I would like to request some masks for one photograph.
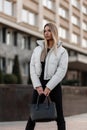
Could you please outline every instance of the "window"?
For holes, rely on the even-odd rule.
[[[13,34],[12,30],[8,29],[6,32],[6,44],[8,45],[12,45],[13,43],[12,39],[13,41]]]
[[[13,32],[13,36],[14,42],[14,46],[17,46],[17,32],[15,32],[17,31]]]
[[[43,0],[43,5],[50,9],[53,9],[53,4],[54,6],[53,0]]]
[[[6,43],[6,28],[4,26],[2,29],[2,39],[3,43]]]
[[[78,36],[77,35],[73,33],[72,36],[72,42],[77,44],[78,42]]]
[[[61,7],[59,9],[59,15],[64,18],[68,18],[69,15],[68,10],[65,9]]]
[[[24,63],[23,66],[23,74],[27,76],[28,76],[28,63]]]
[[[11,34],[8,30],[7,35],[7,44],[8,46],[11,42]]]
[[[5,74],[6,70],[6,59],[3,57],[1,57],[0,60],[0,65],[1,69]]]
[[[37,45],[36,43],[35,45],[37,38],[32,36],[31,35],[30,41],[31,45],[29,46],[31,46],[31,50],[33,50]]]
[[[25,49],[26,39],[23,35],[21,45],[21,49]]]
[[[31,25],[35,25],[36,23],[35,24],[36,20],[36,17],[34,13],[30,12],[28,14],[28,23]]]
[[[34,13],[24,9],[22,11],[22,21],[31,25],[35,25],[37,22],[37,15]]]
[[[83,30],[87,31],[87,23],[85,22],[83,22],[82,25]]]
[[[28,20],[28,11],[24,9],[22,11],[22,20],[23,22],[27,22]]]
[[[13,61],[14,60],[8,59],[7,64],[8,62],[7,67],[7,73],[11,74],[12,73]]]
[[[86,6],[82,6],[82,12],[87,15],[87,7]]]
[[[14,3],[13,1],[12,6],[12,14],[15,18],[17,14],[17,13],[16,9],[17,11],[17,3]]]
[[[9,0],[0,0],[0,11],[2,11],[6,14],[12,16],[16,16],[16,13],[15,15],[16,11],[16,3],[13,2]]]
[[[28,49],[31,50],[31,37],[28,37]]]
[[[3,0],[0,0],[0,11],[4,10],[2,9],[3,5],[3,3],[2,5]]]
[[[64,38],[62,39],[67,39],[67,34],[68,34],[66,29],[65,29],[61,27],[60,26],[58,33],[59,31],[59,37]]]
[[[45,24],[49,23],[49,20],[45,19],[43,19],[43,28]]]
[[[77,25],[78,27],[80,24],[79,20],[76,16],[72,16],[71,20],[73,24]]]
[[[8,15],[12,15],[12,2],[5,0],[4,3],[4,13],[6,13]]]
[[[28,37],[26,36],[22,36],[21,49],[28,49]]]
[[[82,39],[82,47],[87,48],[87,39]]]
[[[80,8],[80,4],[79,4],[78,0],[71,0],[72,5],[78,8],[79,9]]]

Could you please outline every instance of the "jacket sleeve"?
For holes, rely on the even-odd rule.
[[[56,72],[49,81],[46,85],[47,87],[51,90],[55,87],[61,82],[65,75],[67,71],[68,65],[68,54],[66,50],[65,49],[61,56],[58,67],[57,66],[57,71]]]
[[[41,83],[38,76],[37,75],[35,69],[35,49],[31,57],[30,66],[30,75],[34,89],[35,88],[42,85],[41,84]]]

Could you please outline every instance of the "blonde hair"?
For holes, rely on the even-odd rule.
[[[47,25],[50,29],[52,34],[53,42],[54,46],[53,44],[54,48],[55,54],[57,50],[58,38],[58,30],[55,24],[53,23],[47,23],[46,25],[45,23],[44,30]],[[47,40],[45,38],[45,47],[47,51]]]

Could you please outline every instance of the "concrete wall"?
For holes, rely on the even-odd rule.
[[[0,85],[0,121],[4,121],[19,120],[24,120],[28,118],[29,112],[29,106],[28,106],[31,100],[32,88],[30,86],[14,85],[5,85],[7,86],[2,85],[1,87]]]
[[[64,86],[63,89],[63,106],[64,114],[65,116],[69,116],[83,113],[87,113],[87,87],[82,87],[68,86]]]
[[[31,85],[27,86],[21,85],[0,85],[0,121],[10,121],[17,120],[15,121],[20,120],[27,120],[29,115],[29,107],[30,109],[29,105],[31,101],[32,94],[32,90],[33,90]],[[63,103],[64,115],[67,116],[73,115],[76,114],[84,113],[86,112],[87,114],[87,87],[73,87],[63,86],[62,91],[63,89]]]

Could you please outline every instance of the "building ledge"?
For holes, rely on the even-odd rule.
[[[74,44],[71,44],[67,42],[63,42],[63,44],[65,47],[75,51],[83,54],[87,55],[87,48],[83,48]]]
[[[69,57],[69,69],[71,69],[71,68],[75,70],[86,71],[87,71],[87,56],[79,54],[76,55],[78,56]]]
[[[3,14],[5,13],[0,13],[0,23],[4,24],[8,26],[16,29],[27,33],[38,37],[43,38],[43,36],[41,32],[39,32],[37,27],[36,26],[32,26],[24,23],[22,22],[18,23],[15,17],[10,16]],[[33,30],[32,31],[32,29],[33,29]]]
[[[16,17],[8,15],[2,12],[0,12],[0,18],[3,18],[12,22],[16,23],[17,20]]]

